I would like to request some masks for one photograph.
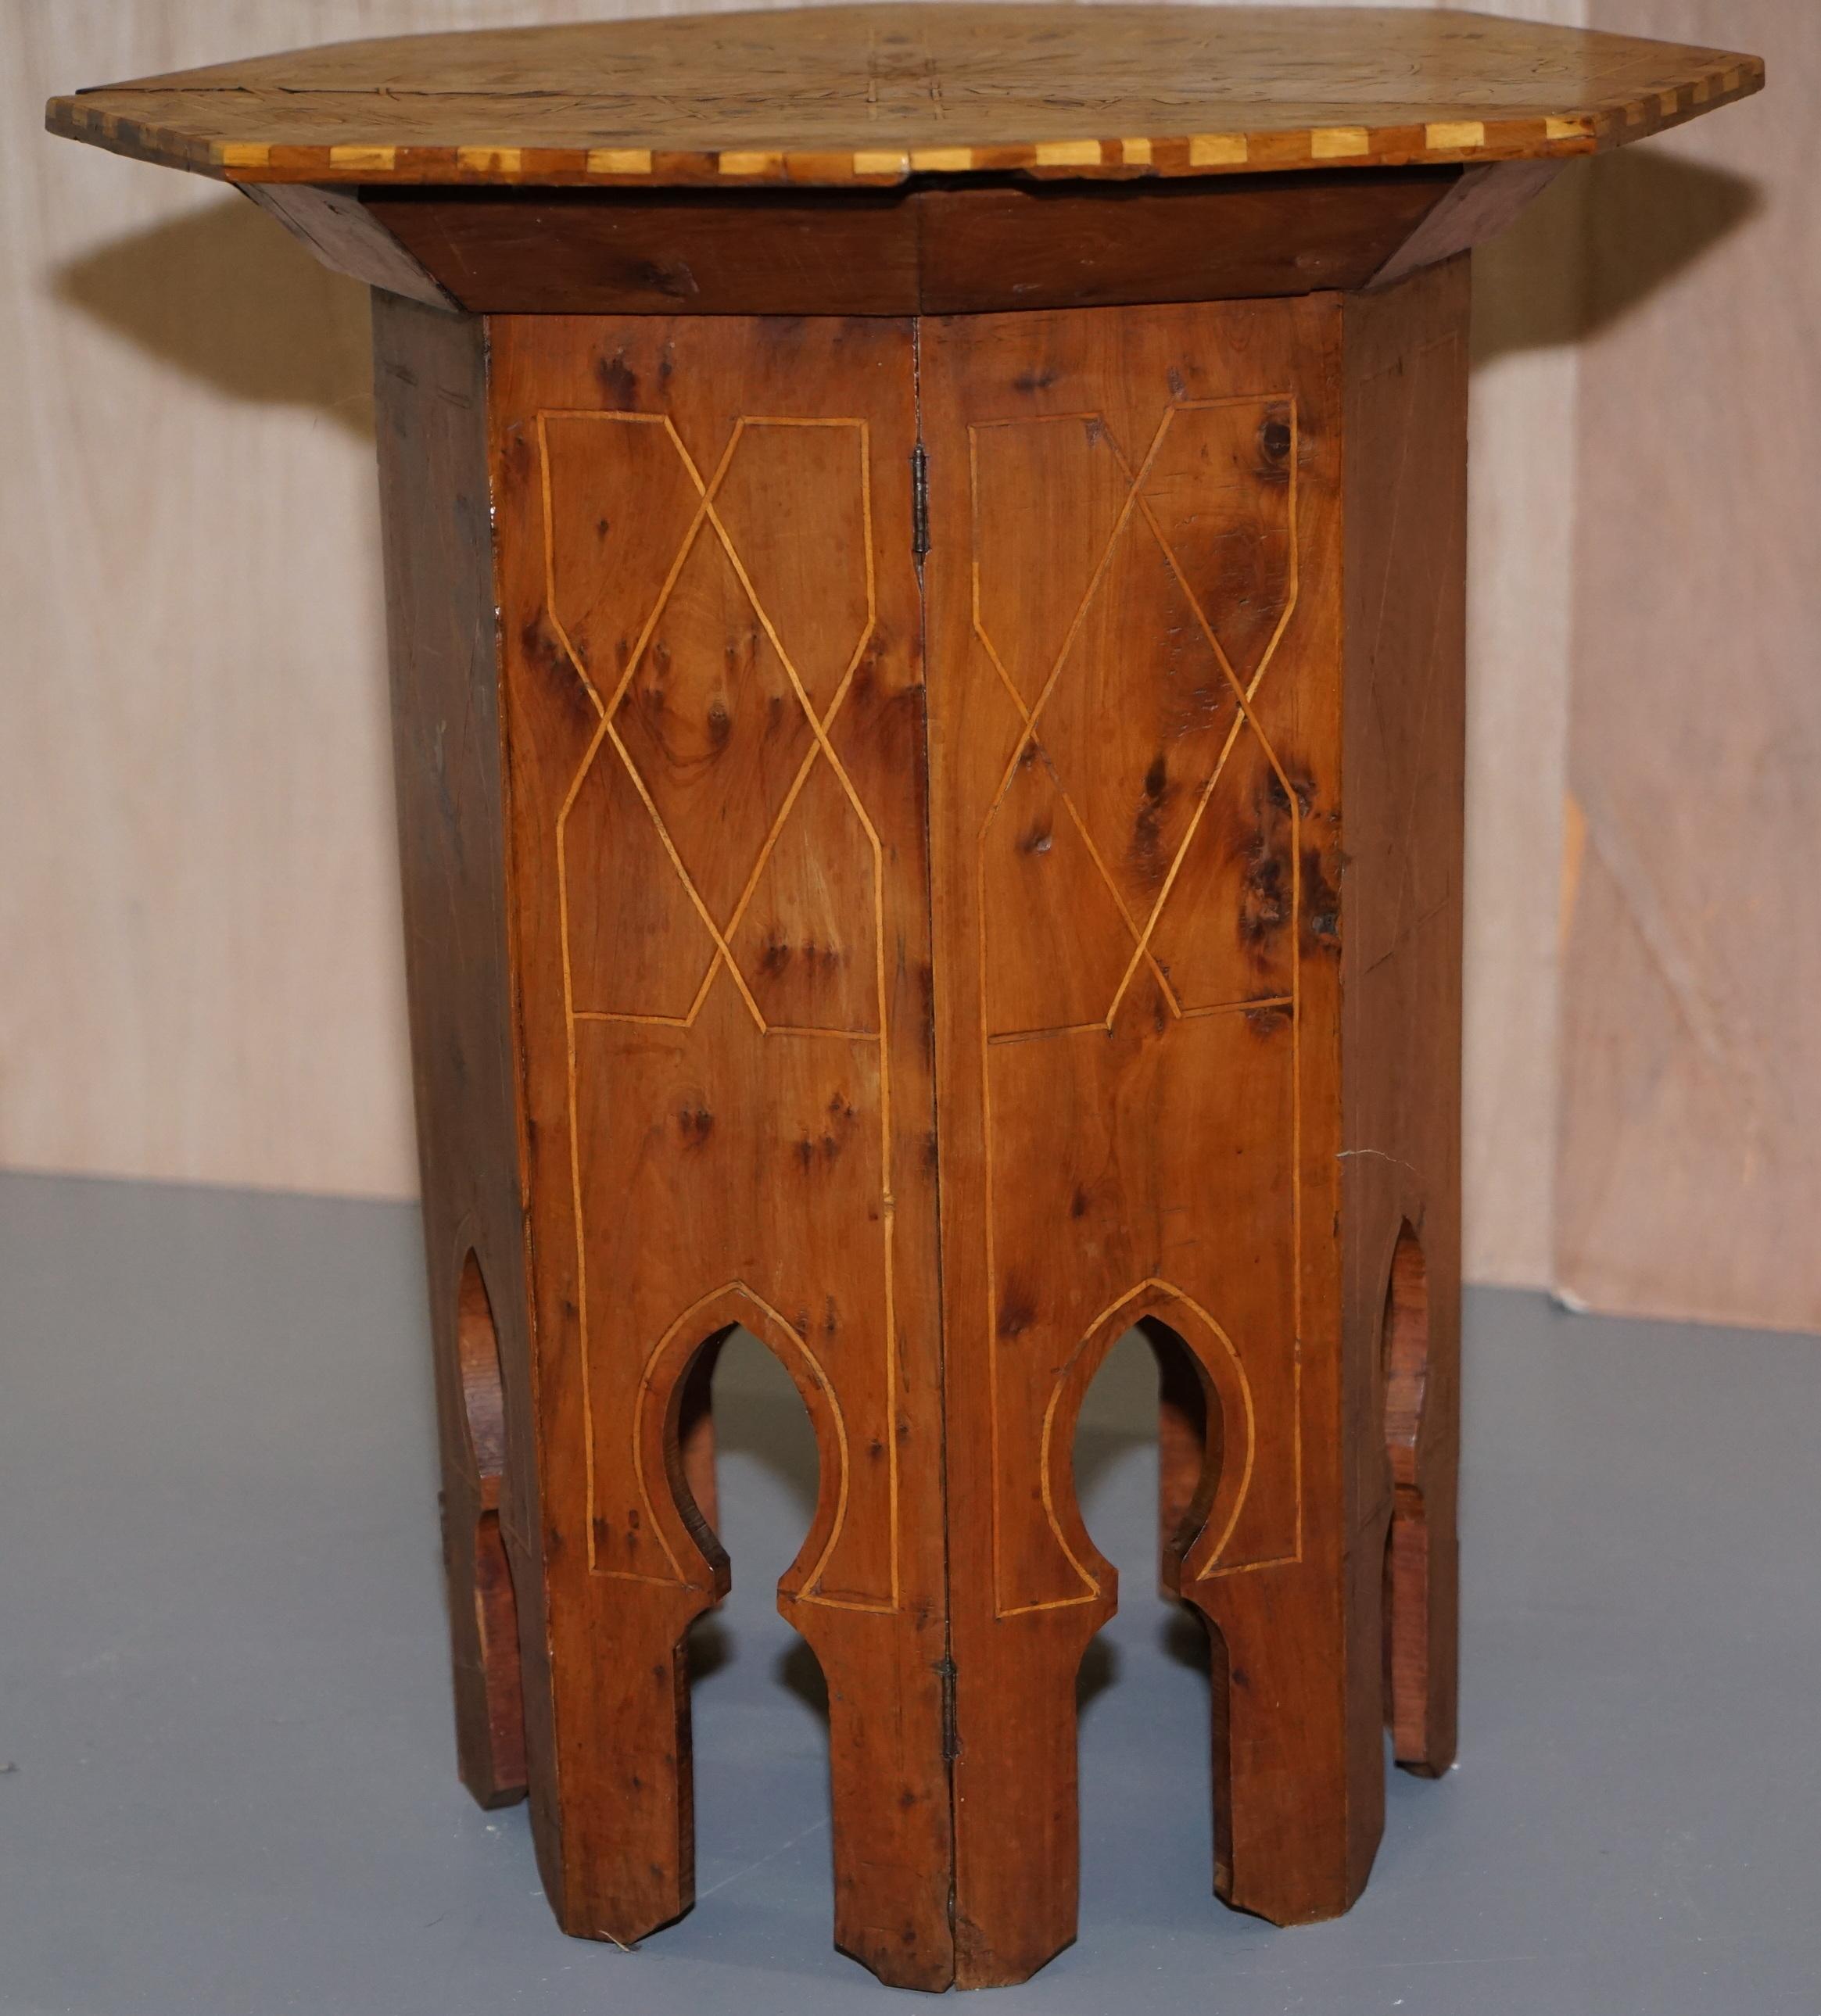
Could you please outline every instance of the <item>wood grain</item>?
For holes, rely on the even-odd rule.
[[[1423,267],[1445,261],[1501,236],[1556,178],[1563,164],[1555,160],[1498,164],[1469,168],[1457,177],[1441,201],[1424,216],[1411,234],[1370,278],[1369,286],[1380,290],[1397,284]]]
[[[443,1510],[460,1767],[464,1781],[485,1805],[523,1795],[528,1772],[538,1802],[533,1823],[546,1881],[558,1866],[557,1817],[550,1801],[553,1737],[539,1521],[506,896],[499,671],[493,617],[482,325],[380,293],[375,308],[375,380],[393,691],[398,805],[423,1203],[444,1488]]]
[[[689,1907],[694,1885],[683,1635],[726,1586],[727,1556],[690,1492],[679,1419],[698,1350],[741,1323],[777,1352],[804,1396],[821,1454],[818,1510],[779,1601],[816,1653],[829,1684],[838,1944],[893,1982],[940,1987],[950,1978],[950,1821],[943,1723],[946,1656],[919,621],[910,536],[911,331],[905,322],[499,318],[492,321],[491,426],[507,674],[513,923],[520,985],[550,1627],[561,1752],[561,1920],[572,1931],[631,1942]]]
[[[1593,152],[1643,137],[1762,88],[1757,58],[1448,12],[1366,8],[983,6],[932,2],[560,26],[341,45],[135,81],[51,101],[52,130],[134,156],[241,181],[665,184],[699,182],[890,183],[914,175],[1024,172],[1077,178],[1559,157]]]
[[[474,304],[460,303],[377,221],[370,208],[350,191],[308,185],[249,185],[244,192],[258,207],[275,218],[328,268],[387,292],[439,308]]]
[[[1378,297],[925,319],[897,321],[495,317],[489,326],[491,514],[433,466],[393,516],[497,528],[507,783],[435,841],[447,864],[503,847],[514,980],[464,983],[494,1025],[515,1001],[531,1251],[530,1327],[503,1351],[507,1420],[535,1405],[542,1553],[513,1562],[544,1600],[550,1664],[526,1666],[562,1741],[527,1746],[542,1859],[567,1928],[630,1943],[689,1907],[694,1879],[685,1633],[727,1588],[727,1556],[712,1528],[705,1359],[737,1322],[766,1341],[797,1381],[821,1456],[818,1510],[779,1597],[829,1677],[838,1943],[891,1982],[927,1987],[1022,1979],[1074,1934],[1074,1672],[1117,1587],[1081,1522],[1066,1456],[1084,1390],[1116,1337],[1142,1323],[1164,1371],[1163,1575],[1216,1639],[1216,1888],[1283,1924],[1343,1911],[1364,1885],[1381,1826],[1384,1661],[1401,1755],[1435,1770],[1452,1746],[1452,1196],[1457,1179],[1464,261]],[[481,1538],[502,1464],[489,1350],[459,1333],[451,1504]],[[431,369],[442,343],[478,368],[472,322],[395,301],[381,326],[418,345],[400,384],[472,454],[477,405]],[[935,667],[926,807],[910,451],[920,421],[929,474],[928,618]],[[488,1655],[492,1586],[476,1553],[476,1732],[493,1737],[512,1676]],[[463,1078],[437,1065],[436,984],[423,981],[432,1143]],[[406,691],[405,733],[435,749],[447,710]],[[1423,1240],[1420,1298],[1390,1255]]]
[[[389,239],[402,292],[430,286],[467,309],[522,312],[911,315],[1264,297],[1378,284],[1490,236],[1554,173],[1555,164],[1519,163],[1472,169],[1472,201],[1459,196],[1463,171],[1450,167],[1332,171],[1062,185],[1003,178],[971,185],[846,192],[368,190],[338,200],[362,212],[366,229],[334,232],[294,217],[331,265],[385,285],[380,246]],[[247,185],[269,206],[335,200],[335,192],[290,185]]]
[[[1073,1682],[1083,1650],[1116,1604],[1116,1579],[1082,1527],[1067,1462],[1076,1409],[1105,1350],[1140,1318],[1167,1327],[1219,1403],[1224,1453],[1217,1470],[1165,1488],[1194,1514],[1170,1539],[1174,1582],[1214,1626],[1231,1681],[1217,1705],[1218,1888],[1230,1901],[1284,1923],[1334,1914],[1352,1901],[1370,1860],[1377,1747],[1349,1744],[1350,1694],[1377,1695],[1377,1658],[1351,1665],[1341,1581],[1353,1535],[1341,1407],[1338,1179],[1341,322],[1336,297],[1291,301],[933,321],[921,351],[931,488],[932,777],[953,1632],[957,1672],[957,1973],[963,1984],[1021,1979],[1073,1937],[1076,1894]]]
[[[1465,722],[1468,265],[1463,260],[1431,268],[1389,293],[1351,299],[1347,307],[1346,823],[1341,1165],[1349,1366],[1354,1377],[1346,1418],[1380,1420],[1382,1436],[1356,1438],[1361,1504],[1391,1498],[1389,1539],[1353,1557],[1358,1575],[1385,1577],[1386,1709],[1398,1762],[1431,1776],[1447,1769],[1455,1748],[1461,1169],[1461,1040]],[[1353,1614],[1363,1622],[1370,1611],[1361,1588]]]

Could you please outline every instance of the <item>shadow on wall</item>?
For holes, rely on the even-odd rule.
[[[1765,206],[1765,190],[1752,180],[1648,145],[1571,163],[1509,232],[1476,254],[1473,358],[1479,365],[1513,352],[1572,345],[1616,323],[1668,280],[1693,264]]]
[[[56,270],[55,295],[156,357],[238,401],[310,408],[364,440],[373,436],[370,323],[366,287],[329,270],[249,201],[238,195],[115,241]]]

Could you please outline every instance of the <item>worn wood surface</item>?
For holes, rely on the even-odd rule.
[[[1444,257],[1504,222],[1484,201],[1467,211],[1450,201],[1463,171],[1445,167],[1057,185],[1007,178],[972,185],[840,192],[368,189],[359,200],[366,218],[395,243],[394,260],[469,309],[520,312],[910,315],[1270,296],[1367,285],[1401,257],[1423,262],[1412,241],[1440,207],[1454,221]],[[1516,176],[1520,203],[1552,164],[1496,164],[1467,172],[1500,186]],[[374,251],[366,239],[323,248],[330,263],[378,280]],[[334,195],[307,185],[247,185],[270,207]]]
[[[522,1795],[531,1750],[540,1853],[547,1879],[557,1868],[556,1816],[550,1802],[552,1747],[535,1458],[505,873],[504,818],[485,435],[486,387],[482,326],[382,294],[375,307],[375,384],[393,691],[398,807],[424,1218],[440,1430],[445,1540],[461,1776],[484,1805]]]
[[[1563,164],[1553,160],[1488,164],[1464,170],[1407,239],[1372,275],[1367,285],[1379,290],[1397,284],[1421,268],[1456,257],[1502,235],[1556,177]]]
[[[1384,1575],[1386,1712],[1398,1762],[1433,1776],[1455,1757],[1458,1617],[1455,1517],[1459,1445],[1462,1006],[1468,266],[1464,260],[1430,269],[1390,293],[1350,301],[1346,311],[1345,853],[1341,1160],[1344,1251],[1350,1425],[1377,1411],[1383,1438],[1356,1437],[1362,1506],[1390,1487],[1389,1546],[1354,1557],[1358,1575]],[[1370,1607],[1363,1587],[1352,1599],[1362,1629]]]
[[[376,218],[355,191],[308,184],[245,185],[245,193],[261,210],[274,217],[327,267],[389,293],[434,306],[449,308],[473,304],[458,301]]]
[[[1342,164],[1499,160],[1590,153],[1642,137],[1762,87],[1756,57],[1448,12],[1379,8],[989,6],[935,2],[570,25],[341,45],[135,81],[52,100],[46,116],[53,130],[135,156],[242,181],[889,183],[913,174],[1178,175]]]

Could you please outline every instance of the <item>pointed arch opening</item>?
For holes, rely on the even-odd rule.
[[[523,1795],[526,1781],[523,1690],[516,1593],[501,1518],[507,1484],[507,1445],[504,1380],[493,1309],[477,1255],[471,1248],[464,1255],[457,1287],[456,1331],[463,1436],[473,1486],[472,1601],[480,1681],[485,1700],[485,1757],[468,1765],[477,1795],[487,1805],[503,1804]]]
[[[817,1455],[815,1496],[809,1531],[778,1585],[781,1604],[815,1593],[840,1532],[848,1482],[847,1430],[824,1371],[803,1336],[765,1301],[739,1283],[731,1283],[698,1301],[671,1326],[651,1354],[636,1405],[633,1435],[640,1486],[671,1562],[685,1586],[708,1590],[710,1604],[724,1598],[730,1585],[730,1560],[722,1543],[719,1447],[726,1427],[726,1408],[716,1406],[712,1395],[723,1352],[737,1337],[755,1345],[781,1370],[809,1420]]]
[[[1418,1236],[1407,1222],[1401,1225],[1389,1271],[1382,1327],[1381,1368],[1385,1396],[1385,1438],[1394,1484],[1415,1487],[1417,1445],[1422,1424],[1428,1375],[1430,1307],[1426,1265]]]

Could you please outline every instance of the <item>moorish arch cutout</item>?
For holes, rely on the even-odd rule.
[[[446,1543],[456,1550],[471,1549],[474,1638],[484,1696],[488,1779],[499,1802],[519,1794],[525,1781],[524,1699],[516,1592],[502,1521],[506,1478],[507,1435],[503,1376],[492,1305],[476,1251],[469,1246],[462,1259],[456,1295],[456,1363],[460,1385],[462,1437],[471,1471],[471,1492],[449,1502],[445,1518],[467,1520],[471,1504],[471,1532],[448,1534]]]
[[[788,1374],[810,1419],[818,1453],[817,1505],[803,1542],[779,1583],[780,1604],[831,1601],[821,1586],[847,1516],[850,1496],[847,1426],[831,1377],[804,1334],[768,1301],[741,1282],[731,1282],[700,1298],[678,1316],[653,1348],[640,1382],[633,1428],[639,1489],[676,1580],[719,1600],[731,1585],[727,1550],[699,1502],[685,1466],[682,1424],[701,1360],[716,1354],[733,1330],[742,1327],[766,1346]]]
[[[1083,1400],[1113,1345],[1130,1328],[1154,1323],[1165,1325],[1193,1366],[1203,1388],[1208,1417],[1219,1419],[1221,1445],[1217,1458],[1210,1440],[1196,1482],[1185,1497],[1182,1522],[1170,1545],[1178,1575],[1192,1581],[1216,1571],[1237,1525],[1252,1480],[1258,1436],[1251,1388],[1239,1352],[1224,1329],[1198,1301],[1167,1281],[1153,1278],[1129,1291],[1095,1318],[1062,1370],[1044,1417],[1041,1460],[1041,1500],[1050,1529],[1080,1592],[1052,1598],[1049,1607],[1073,1603],[1105,1604],[1109,1615],[1116,1601],[1116,1572],[1087,1534],[1075,1486],[1073,1452]]]

